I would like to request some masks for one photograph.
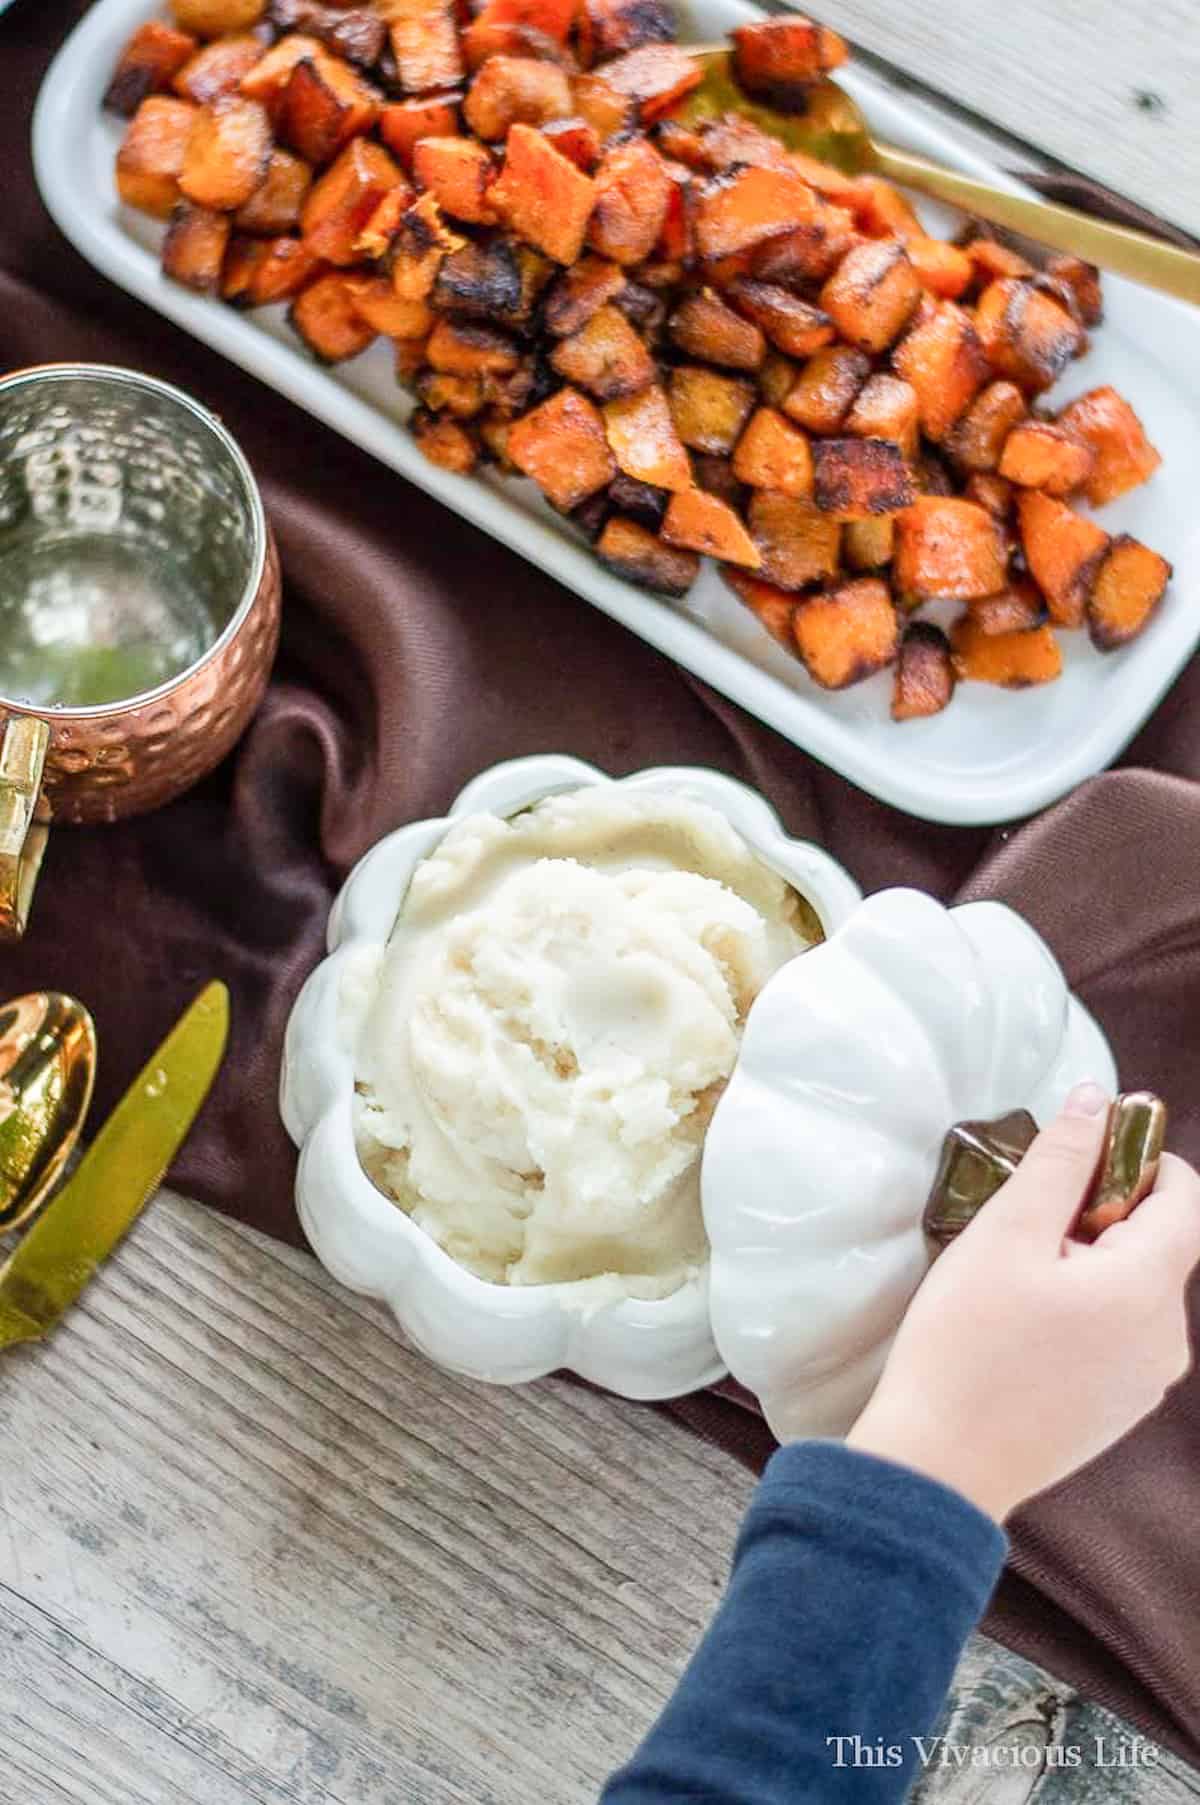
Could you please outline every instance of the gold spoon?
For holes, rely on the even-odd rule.
[[[1200,304],[1200,256],[1135,230],[1098,220],[1070,208],[1006,190],[942,167],[921,156],[875,140],[857,103],[833,81],[822,80],[811,87],[803,111],[784,112],[748,97],[735,79],[730,51],[717,45],[685,47],[703,65],[704,79],[671,113],[683,124],[696,125],[734,111],[789,147],[831,164],[850,174],[877,173],[1035,241],[1195,304]]]
[[[90,1104],[97,1061],[96,1033],[90,1013],[73,998],[54,991],[26,995],[0,1006],[0,1232],[14,1228],[33,1214],[59,1179],[78,1138]]]

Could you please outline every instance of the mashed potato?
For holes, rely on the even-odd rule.
[[[677,1288],[707,1257],[699,1195],[699,1157],[710,1115],[734,1064],[746,1013],[770,974],[808,943],[797,895],[753,855],[720,814],[695,802],[598,786],[551,798],[507,822],[487,815],[464,818],[417,869],[371,990],[358,1047],[358,1140],[363,1163],[375,1182],[457,1261],[487,1281],[517,1285],[604,1279],[621,1294],[658,1298]]]

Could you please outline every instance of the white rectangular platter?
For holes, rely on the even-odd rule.
[[[1153,482],[1103,512],[1108,530],[1133,532],[1172,559],[1176,573],[1166,601],[1144,636],[1124,651],[1101,656],[1080,633],[1064,634],[1065,670],[1060,682],[1019,693],[962,684],[950,708],[934,719],[897,725],[889,717],[889,674],[836,694],[821,691],[731,594],[709,563],[685,603],[661,600],[611,575],[594,560],[580,536],[542,503],[529,484],[496,477],[458,477],[426,462],[402,426],[411,403],[396,385],[387,343],[334,370],[318,366],[288,328],[281,308],[245,315],[168,282],[157,267],[162,227],[120,206],[112,172],[123,123],[102,112],[101,99],[119,50],[135,26],[156,11],[150,0],[97,0],[60,52],[45,81],[34,122],[34,163],[43,198],[64,234],[104,274],[556,578],[828,765],[883,800],[926,819],[959,824],[997,823],[1029,815],[1111,762],[1139,728],[1191,655],[1200,636],[1200,512],[1193,499],[1200,465],[1200,311],[1114,278],[1106,283],[1107,316],[1087,357],[1071,368],[1050,399],[1056,404],[1098,383],[1112,382],[1131,400],[1166,461]],[[879,135],[989,180],[1004,178],[956,139],[952,124],[931,124],[860,69],[842,74]],[[694,0],[687,13],[690,35],[709,41],[758,13],[740,0]],[[922,208],[932,228],[945,232],[954,222],[938,209]]]

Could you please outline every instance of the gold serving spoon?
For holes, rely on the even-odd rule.
[[[840,87],[828,78],[812,85],[803,111],[782,111],[747,96],[735,79],[730,51],[718,45],[685,46],[704,68],[704,80],[671,111],[681,123],[696,125],[734,111],[786,145],[852,174],[876,173],[1041,244],[1195,304],[1200,304],[1200,255],[1166,243],[1141,232],[1092,218],[1073,209],[994,186],[874,139],[859,105]]]
[[[56,1184],[77,1141],[90,1104],[97,1062],[96,1036],[92,1018],[82,1004],[58,992],[43,992],[23,996],[0,1006],[0,1232],[15,1228],[33,1214]]]

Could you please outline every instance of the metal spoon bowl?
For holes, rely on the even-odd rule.
[[[90,1013],[77,1000],[57,992],[30,993],[0,1006],[0,1233],[15,1228],[35,1212],[61,1176],[83,1126],[91,1100],[97,1063],[96,1033]]]
[[[745,118],[792,150],[804,152],[851,174],[874,172],[1049,248],[1075,256],[1192,303],[1200,305],[1200,255],[1132,230],[938,166],[926,158],[876,140],[859,106],[846,91],[828,78],[815,83],[807,92],[803,111],[783,111],[749,97],[735,80],[731,52],[722,45],[687,46],[703,70],[703,79],[671,113],[684,124],[698,124],[731,112]]]

